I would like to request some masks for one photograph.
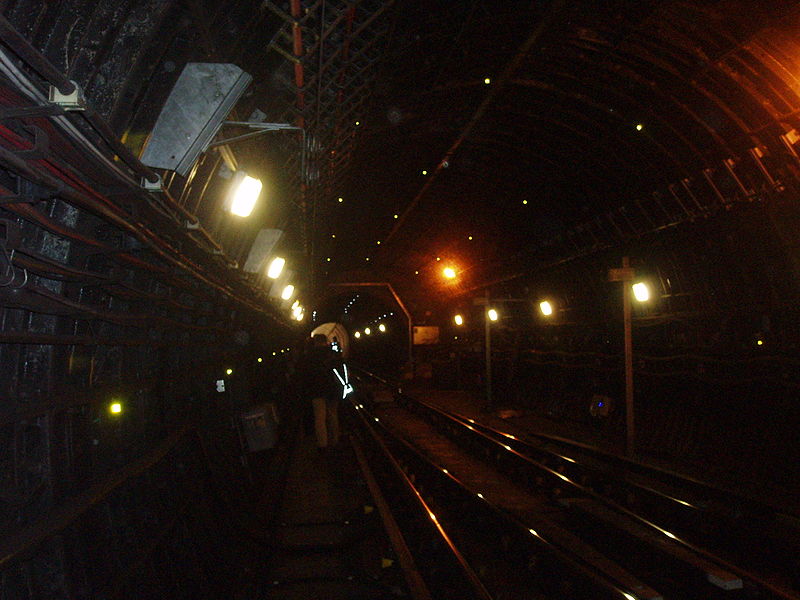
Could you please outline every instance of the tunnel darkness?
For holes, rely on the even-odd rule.
[[[9,0],[0,3],[0,295],[2,299],[0,405],[0,594],[4,597],[99,597],[96,591],[133,577],[142,584],[141,597],[168,597],[187,580],[224,595],[226,564],[256,568],[227,544],[214,516],[223,510],[247,513],[254,483],[230,423],[255,402],[274,401],[272,385],[293,370],[298,352],[315,323],[341,321],[352,334],[385,321],[387,333],[352,339],[354,360],[389,377],[441,388],[482,391],[486,303],[500,312],[492,333],[496,401],[565,422],[584,422],[588,399],[600,394],[615,403],[610,435],[621,435],[624,422],[622,290],[608,275],[628,258],[637,278],[649,285],[650,301],[633,306],[633,368],[642,455],[718,467],[789,485],[798,478],[798,277],[800,273],[800,5],[787,0],[650,1],[642,0],[464,1],[337,1]],[[247,126],[224,125],[186,174],[146,167],[138,160],[175,82],[188,62],[234,63],[254,78],[226,119],[293,126],[255,136]],[[236,219],[222,209],[232,172],[239,168],[264,181],[264,190],[251,217]],[[276,282],[243,269],[260,230],[283,232],[272,253],[287,258],[287,270]],[[73,81],[86,97],[86,107],[70,111],[48,102],[50,88],[71,89]],[[146,555],[135,550],[162,530],[170,533]],[[193,560],[190,546],[218,549],[206,563]],[[85,500],[76,520],[68,521],[59,510]],[[51,533],[30,546],[31,530],[44,522]],[[171,556],[174,574],[160,573],[158,553]],[[418,327],[419,342],[408,360],[409,326]],[[278,298],[286,282],[296,286],[291,300]],[[305,309],[301,322],[289,314],[295,301]],[[547,299],[554,313],[546,319],[538,307]],[[159,175],[160,192],[142,186]]]

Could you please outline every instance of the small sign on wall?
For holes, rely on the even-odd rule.
[[[429,345],[438,344],[440,331],[438,326],[413,326],[413,341],[414,345]]]

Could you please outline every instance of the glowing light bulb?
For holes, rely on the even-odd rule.
[[[491,83],[491,79],[488,77],[487,76],[484,80],[484,84],[489,85]]]
[[[262,182],[255,178],[248,176],[242,172],[237,172],[234,179],[230,193],[229,200],[229,209],[231,213],[237,216],[246,217],[250,215],[260,194],[262,187]]]
[[[494,309],[492,308],[487,311],[487,315],[491,322],[492,321],[497,321],[499,317],[498,312]]]
[[[368,326],[364,331],[365,335],[371,335],[371,330]]]
[[[447,267],[443,269],[443,274],[445,278],[450,279],[454,279],[456,276],[456,271],[451,267]]]
[[[273,279],[277,279],[280,275],[284,267],[286,262],[284,258],[280,257],[275,257],[271,262],[269,266],[267,274],[269,278]]]
[[[635,299],[640,302],[645,302],[649,300],[650,296],[649,288],[646,284],[642,282],[637,283],[633,284],[632,288]]]
[[[289,285],[286,285],[282,292],[281,297],[284,300],[289,300],[293,296],[295,288],[292,284],[287,284]]]
[[[120,414],[122,411],[122,405],[120,402],[116,401],[117,402],[112,402],[109,406],[109,411],[113,414]]]
[[[462,326],[464,322],[463,316],[460,314],[456,314],[454,317],[454,321],[457,326]]]
[[[358,331],[357,330],[354,334],[354,337],[357,339],[361,337],[361,333]]]
[[[378,328],[380,332],[385,333],[387,328],[386,328],[385,324],[381,323]]]
[[[539,307],[543,315],[548,316],[552,315],[553,311],[553,307],[552,306],[547,300],[540,302]]]

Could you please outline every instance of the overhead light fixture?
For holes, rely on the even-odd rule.
[[[284,288],[282,292],[281,297],[283,300],[289,300],[293,296],[295,289],[295,287],[291,284],[287,284]]]
[[[237,216],[246,217],[250,215],[262,190],[262,182],[255,178],[249,176],[243,171],[237,171],[233,176],[227,200],[228,211]]]
[[[357,330],[354,334],[354,337],[357,339],[361,337],[361,333],[358,331]]]
[[[540,302],[539,306],[541,313],[545,316],[551,316],[553,312],[553,308],[549,301],[544,301]]]
[[[650,292],[648,286],[643,282],[638,282],[632,285],[632,289],[635,299],[640,302],[645,302],[649,300],[650,296]]]
[[[464,322],[463,316],[460,314],[456,314],[454,317],[454,321],[457,326],[462,326]]]
[[[445,267],[443,270],[443,274],[445,278],[450,279],[454,279],[456,276],[456,270],[451,267]]]
[[[371,335],[371,330],[368,326],[364,331],[365,335]]]
[[[378,327],[379,331],[383,333],[386,332],[386,328],[385,324],[381,323]]]
[[[269,266],[267,274],[269,278],[273,279],[277,279],[280,275],[284,267],[286,262],[284,258],[280,257],[275,257],[271,262]]]
[[[492,308],[487,311],[487,315],[490,321],[497,321],[499,317],[498,312],[494,309]]]
[[[491,83],[491,79],[488,77],[487,76],[484,80],[484,84],[489,85]]]
[[[121,402],[117,401],[113,402],[109,405],[109,412],[113,414],[120,414],[122,411],[122,406]]]

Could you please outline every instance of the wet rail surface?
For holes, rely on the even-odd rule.
[[[448,413],[418,398],[396,395],[396,402],[369,407],[388,434],[394,435],[443,475],[455,476],[471,494],[501,511],[514,513],[511,500],[520,492],[540,507],[527,512],[529,529],[540,534],[551,525],[561,548],[579,560],[589,556],[604,557],[610,563],[604,574],[625,572],[624,585],[633,586],[638,582],[645,588],[622,592],[634,597],[727,598],[799,598],[795,578],[796,553],[790,551],[797,540],[792,530],[778,527],[784,516],[775,509],[680,476],[619,459],[562,440],[528,439],[484,426],[472,419]],[[490,492],[486,474],[473,477],[476,467],[464,457],[484,463],[508,480]]]

